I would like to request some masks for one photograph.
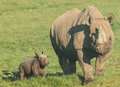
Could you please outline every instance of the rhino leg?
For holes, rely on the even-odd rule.
[[[66,74],[71,74],[76,73],[76,65],[75,61],[71,61],[67,58],[65,57],[61,57],[63,58],[59,58],[59,63],[65,75]]]
[[[93,81],[94,78],[93,73],[93,68],[90,63],[90,60],[85,60],[85,57],[83,60],[83,51],[81,50],[77,50],[78,60],[82,68],[84,76],[84,82],[85,84],[90,82]]]
[[[111,52],[108,53],[104,55],[98,56],[96,59],[95,72],[96,75],[103,75],[104,66],[106,61],[109,56],[110,56]]]
[[[19,70],[20,68],[19,72],[19,76],[20,80],[22,80],[26,79],[25,73],[23,68],[22,67],[21,65],[20,67]]]
[[[102,56],[101,58],[99,57],[97,57],[96,60],[95,71],[95,75],[103,75],[103,72],[104,64],[102,60]]]
[[[57,54],[59,61],[59,63],[64,73],[65,74],[69,74],[76,73],[76,65],[75,61],[71,61],[65,56],[63,56],[64,52],[63,51],[58,48],[60,47],[56,44],[55,37],[54,39],[51,35],[51,41],[56,54]]]
[[[70,59],[65,56],[62,55],[65,53],[60,50],[54,47],[54,49],[58,57],[60,66],[62,69],[65,75],[66,74],[71,74],[76,73],[76,61],[74,61],[68,60]]]

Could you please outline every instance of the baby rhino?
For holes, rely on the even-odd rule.
[[[46,55],[44,53],[43,55],[43,51],[41,55],[38,55],[35,51],[35,56],[30,59],[25,61],[19,65],[19,75],[21,80],[28,78],[30,76],[45,76],[46,72],[45,73],[44,69],[46,66],[47,64],[48,66],[48,59]]]

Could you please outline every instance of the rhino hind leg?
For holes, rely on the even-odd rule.
[[[69,74],[76,73],[76,65],[75,61],[71,61],[66,57],[63,55],[65,53],[63,51],[59,49],[58,45],[56,44],[55,37],[54,39],[51,35],[51,39],[50,37],[52,45],[54,50],[58,57],[60,66],[62,69],[64,73],[65,74]]]
[[[96,58],[95,73],[95,75],[103,75],[104,73],[104,67],[105,63],[109,56],[110,56],[111,52],[108,53],[104,55],[102,55]]]
[[[72,74],[76,73],[76,61],[75,60],[71,60],[67,57],[65,56],[63,51],[59,50],[60,51],[57,50],[56,52],[58,56],[60,67],[61,67],[63,72],[65,75]]]
[[[83,51],[81,50],[77,50],[78,60],[82,68],[84,76],[84,79],[83,84],[86,84],[94,80],[93,72],[93,68],[91,64],[90,65],[90,60],[87,59],[89,58],[84,58],[83,55]]]
[[[72,74],[76,73],[76,62],[75,61],[71,61],[67,58],[65,57],[61,57],[63,58],[59,58],[59,63],[64,73],[64,74],[69,75],[67,74]]]

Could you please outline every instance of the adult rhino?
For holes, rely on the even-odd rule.
[[[84,82],[86,82],[86,83],[91,81],[94,79],[93,72],[93,68],[90,63],[91,59],[95,57],[96,59],[95,71],[96,75],[99,75],[103,73],[103,69],[104,67],[105,61],[108,57],[108,56],[111,52],[111,50],[113,42],[113,33],[110,25],[107,19],[105,18],[104,17],[97,8],[93,6],[89,6],[88,8],[81,11],[78,9],[73,9],[66,12],[61,16],[56,19],[53,23],[50,30],[50,36],[52,44],[53,47],[57,55],[58,55],[59,63],[62,69],[65,74],[71,74],[76,72],[76,61],[80,61],[79,62],[82,68],[84,75]]]

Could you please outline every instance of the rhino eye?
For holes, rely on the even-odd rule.
[[[96,43],[96,34],[94,33],[92,33],[91,38],[92,44],[95,45]]]

